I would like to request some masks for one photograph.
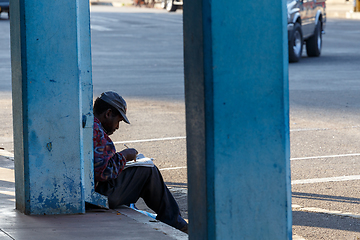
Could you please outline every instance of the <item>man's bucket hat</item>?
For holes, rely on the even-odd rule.
[[[130,123],[127,117],[126,118],[127,105],[125,100],[119,95],[115,92],[111,91],[108,91],[101,94],[100,99],[101,99],[109,104],[119,111],[118,112],[123,116],[125,122],[129,124],[131,124]]]

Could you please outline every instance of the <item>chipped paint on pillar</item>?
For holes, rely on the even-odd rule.
[[[85,200],[84,185],[84,160],[91,158],[92,140],[92,115],[91,111],[92,97],[90,46],[89,8],[87,0],[66,0],[48,1],[26,0],[11,0],[11,43],[12,65],[14,127],[14,139],[17,209],[28,214],[62,214],[83,213]],[[83,115],[88,118],[83,130]]]

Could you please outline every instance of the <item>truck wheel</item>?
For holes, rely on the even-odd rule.
[[[166,9],[166,0],[162,0],[161,3],[161,7],[162,9]]]
[[[288,42],[289,54],[289,62],[298,62],[300,59],[302,54],[303,40],[301,28],[301,26],[300,24],[296,22],[294,26],[294,29],[292,34]]]
[[[306,47],[307,55],[310,57],[316,57],[320,56],[321,52],[322,44],[322,38],[321,23],[319,20],[315,28],[314,35],[307,40],[306,43]]]
[[[173,4],[173,1],[175,0],[166,0],[166,10],[170,12],[176,11],[177,7],[177,6]]]

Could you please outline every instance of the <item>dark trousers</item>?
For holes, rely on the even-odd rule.
[[[128,205],[132,203],[136,203],[140,196],[144,200],[148,207],[152,209],[157,215],[157,219],[165,223],[178,229],[182,229],[187,223],[180,215],[179,206],[166,186],[160,173],[157,167],[131,167],[122,171],[117,178],[104,182],[100,182],[96,188],[96,191],[104,195],[108,196],[109,203],[109,207],[113,209],[118,207],[121,205]]]

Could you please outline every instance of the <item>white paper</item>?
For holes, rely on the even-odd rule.
[[[131,161],[127,162],[124,169],[128,168],[129,167],[141,166],[144,167],[154,167],[153,158],[150,158],[146,157],[142,154],[138,154],[136,160],[137,161]]]

